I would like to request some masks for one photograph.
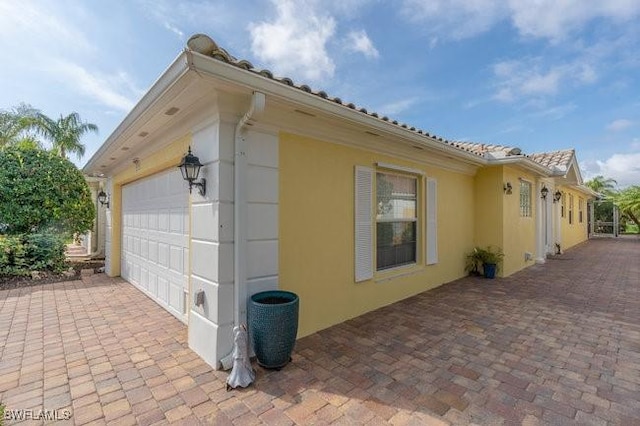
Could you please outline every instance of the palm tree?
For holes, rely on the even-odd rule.
[[[616,180],[610,178],[606,178],[601,175],[599,175],[585,182],[585,185],[594,191],[606,197],[613,195],[615,191],[615,187],[617,184]]]
[[[627,216],[631,220],[640,228],[640,186],[631,186],[617,193],[614,199],[615,204],[619,207],[623,214]]]
[[[80,141],[83,135],[91,131],[97,133],[99,128],[94,124],[86,122],[82,122],[78,113],[74,112],[66,116],[61,115],[58,120],[54,120],[43,114],[39,113],[36,120],[35,125],[36,131],[52,143],[52,150],[58,153],[61,157],[66,158],[68,153],[75,153],[80,160],[85,152],[85,146]]]
[[[39,146],[39,143],[30,130],[36,117],[40,112],[27,104],[23,103],[9,110],[0,110],[0,147],[8,145],[25,144]]]

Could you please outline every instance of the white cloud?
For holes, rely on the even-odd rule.
[[[551,107],[544,107],[540,110],[533,113],[531,116],[538,117],[545,117],[555,121],[559,120],[565,117],[576,109],[576,105],[572,103],[565,104]]]
[[[609,0],[605,1],[595,0],[541,0],[531,1],[509,0],[510,18],[514,26],[524,35],[557,40],[564,38],[570,33],[579,29],[591,21],[600,18],[611,20],[618,22],[631,21],[640,14],[640,2],[636,0]]]
[[[379,52],[375,47],[365,31],[361,30],[362,31],[354,31],[350,32],[347,36],[347,48],[352,51],[361,53],[370,58],[375,59],[379,57]]]
[[[493,71],[497,81],[494,99],[503,102],[519,101],[524,98],[542,98],[555,95],[561,87],[573,84],[591,84],[595,82],[595,73],[589,64],[578,61],[570,63],[551,66],[543,65],[543,58],[527,58],[520,60],[514,60],[499,62],[493,65]]]
[[[640,152],[635,153],[621,154],[614,154],[604,161],[595,161],[595,167],[589,167],[589,176],[601,175],[616,180],[620,187],[625,187],[631,185],[640,185]]]
[[[60,80],[65,84],[68,84],[72,90],[76,90],[103,105],[126,112],[133,108],[135,104],[134,100],[141,96],[143,91],[136,89],[134,84],[126,73],[121,72],[113,76],[105,76],[95,72],[91,72],[79,65],[74,63],[59,60],[51,65],[50,70],[60,76]]]
[[[634,125],[634,122],[630,120],[626,119],[618,119],[611,122],[608,126],[607,124],[607,129],[614,132],[617,132],[625,130]]]
[[[92,50],[91,44],[83,34],[58,14],[58,4],[52,5],[46,2],[40,2],[36,3],[28,1],[0,1],[0,47],[5,45],[9,48],[22,49],[23,55],[34,53],[48,52],[62,50]],[[25,51],[25,47],[38,50],[40,52],[33,52]]]
[[[386,115],[390,115],[390,116],[399,114],[404,111],[410,108],[416,104],[419,98],[412,97],[412,98],[403,99],[391,102],[383,105],[377,108],[380,113]]]
[[[305,79],[316,81],[334,76],[335,64],[327,50],[327,44],[334,35],[336,23],[333,17],[322,12],[311,2],[300,4],[290,0],[273,0],[277,10],[276,19],[270,22],[265,21],[250,24],[251,41],[251,49],[254,55],[269,64],[276,73],[293,76],[299,76]]]
[[[437,34],[443,38],[460,39],[474,36],[489,30],[500,22],[509,20],[521,35],[554,40],[559,40],[580,29],[590,22],[600,18],[618,22],[630,22],[640,15],[640,1],[636,0],[535,0],[531,1],[515,0],[403,0],[401,14],[414,22],[421,22],[423,28],[432,34]]]
[[[198,0],[186,1],[164,0],[136,0],[140,7],[144,10],[145,14],[158,23],[167,30],[176,35],[179,40],[186,40],[185,32],[192,28],[198,28],[197,32],[206,32],[210,27],[218,31],[233,34],[234,27],[250,12],[246,7],[238,7],[235,3],[216,0]]]
[[[422,28],[427,29],[429,33],[438,35],[445,38],[461,39],[474,36],[488,30],[497,22],[503,19],[506,15],[506,5],[504,1],[486,0],[404,0],[401,9],[401,14],[413,22],[419,22]]]

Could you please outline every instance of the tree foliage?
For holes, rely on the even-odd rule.
[[[640,227],[640,186],[634,186],[628,187],[625,189],[621,190],[615,195],[614,200],[615,204],[620,208],[621,212],[637,225]]]
[[[585,185],[594,191],[602,195],[606,198],[612,196],[615,192],[615,188],[617,184],[616,180],[610,178],[606,178],[601,175],[599,175],[585,182]]]
[[[43,114],[39,113],[33,123],[33,127],[37,133],[52,143],[52,150],[62,157],[67,158],[67,153],[75,153],[80,160],[85,152],[85,146],[81,142],[82,136],[89,132],[98,132],[98,127],[94,124],[82,121],[78,113],[74,112],[66,116],[60,116],[56,121]]]
[[[23,103],[9,110],[0,110],[0,147],[4,146],[20,144],[28,144],[32,146],[39,146],[39,142],[35,137],[32,130],[36,117],[39,113],[39,111],[27,104]]]
[[[50,230],[68,235],[86,232],[91,228],[95,213],[95,208],[91,198],[89,189],[81,172],[69,161],[49,151],[20,146],[8,146],[0,149],[0,233],[11,234],[40,232]]]
[[[60,156],[66,158],[69,153],[77,154],[78,159],[81,159],[85,152],[85,147],[81,140],[83,136],[90,132],[98,132],[98,127],[94,124],[83,121],[77,112],[73,112],[65,116],[61,115],[58,119],[54,120],[31,106],[23,103],[9,110],[0,110],[0,146],[18,146],[34,148],[40,148],[44,147],[38,136],[49,142],[52,150]]]

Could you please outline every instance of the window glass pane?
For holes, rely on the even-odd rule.
[[[524,217],[531,217],[531,183],[522,181],[520,183],[520,215]]]
[[[416,263],[416,222],[377,222],[377,269],[379,270],[412,263]]]
[[[417,178],[381,173],[377,173],[376,181],[377,183],[377,189],[376,193],[377,199],[377,220],[396,220],[400,219],[411,220],[416,218],[417,208]]]

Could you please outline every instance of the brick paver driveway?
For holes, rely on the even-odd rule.
[[[547,262],[503,280],[463,279],[355,319],[298,341],[293,363],[278,373],[258,369],[258,382],[247,390],[225,392],[226,373],[213,371],[186,347],[186,327],[128,284],[99,275],[79,281],[0,292],[0,400],[11,410],[56,410],[59,417],[67,410],[74,424],[146,424],[170,422],[236,424],[448,424],[640,424],[640,240],[594,240]]]

